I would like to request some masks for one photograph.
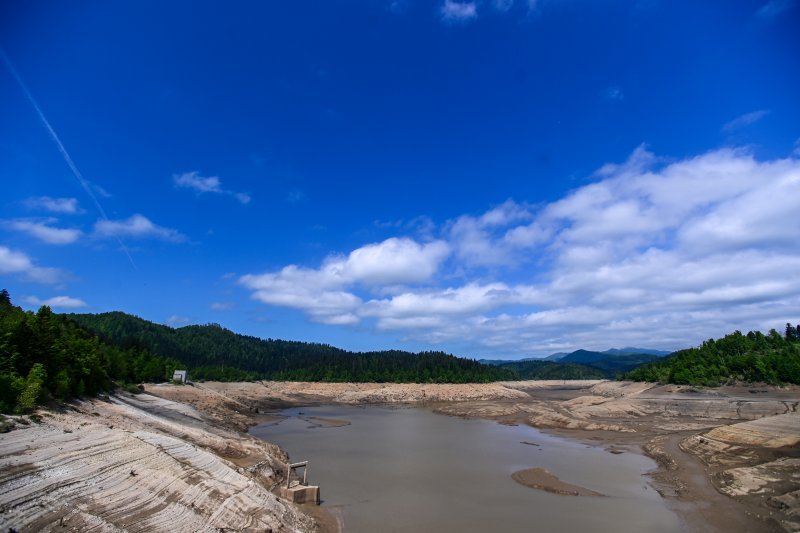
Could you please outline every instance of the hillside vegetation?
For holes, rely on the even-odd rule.
[[[743,335],[739,330],[718,340],[710,339],[698,347],[681,350],[664,359],[639,367],[624,374],[622,378],[637,381],[653,381],[667,383],[715,386],[738,381],[749,382],[763,382],[772,384],[789,383],[800,384],[800,334],[797,327],[787,324],[784,336],[773,329],[766,335],[755,330]]]
[[[669,356],[613,350],[605,352],[578,351],[559,355],[559,360],[490,361],[481,362],[433,351],[414,353],[397,350],[355,353],[325,344],[266,339],[240,335],[215,324],[187,326],[177,329],[153,323],[121,312],[59,315],[44,306],[34,313],[13,305],[7,290],[0,291],[0,412],[27,411],[49,398],[65,399],[73,396],[90,395],[121,385],[170,379],[175,368],[188,368],[192,379],[239,381],[266,379],[283,381],[461,383],[478,383],[522,379],[591,379],[614,378],[712,386],[733,382],[800,383],[800,331],[787,323],[784,336],[773,330],[768,334],[736,332],[718,340],[709,339],[699,347],[682,350]]]
[[[512,379],[516,376],[508,370],[483,365],[476,361],[436,351],[413,353],[397,350],[355,353],[325,344],[259,338],[237,334],[216,324],[186,326],[178,329],[157,324],[120,312],[97,314],[75,314],[67,316],[106,341],[124,349],[145,350],[182,361],[189,368],[192,379],[220,380],[225,381],[263,379],[296,381],[363,382],[476,383]]]
[[[621,374],[644,364],[658,359],[667,352],[646,352],[611,349],[603,352],[590,351],[581,349],[570,353],[561,353],[542,359],[525,359],[516,361],[502,360],[481,360],[482,363],[496,366],[512,371],[521,379],[615,379]]]
[[[504,362],[496,366],[502,369],[508,370],[514,373],[517,379],[528,380],[570,380],[603,379],[608,378],[607,373],[600,369],[592,366],[575,363],[567,363],[539,360],[525,360],[527,361],[508,362]]]
[[[171,376],[174,369],[180,367],[181,363],[172,359],[156,356],[146,349],[131,347],[123,349],[102,341],[94,334],[79,326],[65,316],[53,313],[49,307],[44,306],[34,313],[13,305],[7,291],[0,292],[0,412],[27,411],[51,397],[62,399],[75,396],[92,395],[112,387],[112,381],[123,383],[138,383],[144,381],[162,381]]]

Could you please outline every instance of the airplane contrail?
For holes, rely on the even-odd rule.
[[[0,47],[0,55],[14,78],[36,111],[41,121],[47,130],[69,168],[83,189],[91,199],[102,218],[106,221],[110,221],[102,206],[93,192],[91,188],[91,184],[86,180],[80,172],[55,131],[47,119],[31,93],[14,67],[4,50]],[[137,268],[135,263],[128,249],[119,237],[115,237],[124,252],[135,269]]]

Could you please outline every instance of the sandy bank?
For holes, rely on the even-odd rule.
[[[554,475],[545,469],[539,468],[530,468],[514,472],[511,476],[514,480],[523,485],[528,487],[542,490],[556,494],[568,496],[602,496],[602,494],[583,487],[564,482]]]
[[[393,403],[424,405],[446,415],[494,420],[506,424],[526,424],[607,448],[612,453],[648,453],[660,466],[652,475],[655,487],[685,519],[688,531],[800,531],[800,477],[794,459],[800,457],[800,387],[730,387],[711,389],[641,383],[601,381],[524,381],[488,384],[448,385],[271,382],[224,384],[206,383],[194,388],[171,387],[152,389],[155,394],[176,399],[178,394],[201,410],[220,410],[220,404],[235,405],[256,417],[272,408],[294,405]],[[747,477],[761,480],[755,483],[746,482]]]

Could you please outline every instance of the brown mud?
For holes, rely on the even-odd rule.
[[[251,383],[206,383],[182,386],[149,384],[144,395],[123,394],[41,410],[40,424],[28,417],[10,417],[11,431],[0,434],[0,529],[16,528],[21,531],[110,530],[190,531],[210,529],[293,531],[337,531],[341,518],[323,508],[291,505],[277,498],[269,491],[283,480],[283,466],[289,458],[281,449],[245,434],[253,424],[282,421],[278,411],[289,406],[335,404],[397,404],[428,407],[444,415],[494,420],[506,424],[525,424],[617,453],[647,453],[659,466],[651,475],[652,484],[683,520],[687,531],[800,531],[800,387],[741,386],[710,389],[610,381],[532,381],[488,384],[446,385],[265,382]],[[310,424],[331,427],[348,421],[307,417]]]
[[[539,468],[530,468],[514,472],[511,477],[517,482],[527,487],[542,490],[556,494],[568,496],[603,496],[601,493],[582,487],[565,482],[545,469]]]

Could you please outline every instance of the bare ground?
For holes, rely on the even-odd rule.
[[[607,448],[612,453],[645,453],[654,458],[660,467],[652,474],[653,485],[683,518],[689,531],[800,531],[800,387],[743,386],[700,389],[684,386],[661,386],[645,383],[599,381],[529,381],[474,385],[350,384],[267,382],[241,384],[204,383],[204,387],[259,412],[271,405],[405,403],[429,406],[439,413],[455,416],[489,419],[508,424],[525,424]]]
[[[297,507],[277,499],[269,490],[281,481],[286,454],[275,446],[250,437],[244,433],[252,424],[281,420],[276,411],[291,405],[400,403],[427,406],[445,415],[491,419],[505,424],[526,424],[606,448],[613,453],[648,453],[660,467],[651,474],[654,487],[683,518],[688,531],[800,531],[800,388],[736,387],[709,389],[610,381],[531,381],[475,385],[351,384],[272,382],[147,386],[147,394],[136,396],[121,394],[102,401],[82,402],[43,413],[42,423],[10,423],[17,428],[0,435],[0,529],[16,528],[21,530],[172,531],[258,530],[287,531],[337,531],[337,519],[322,508]],[[320,424],[343,424],[347,421],[315,420]]]
[[[280,481],[286,456],[279,448],[246,435],[210,424],[206,416],[191,407],[145,394],[134,396],[121,394],[102,400],[84,401],[40,412],[36,417],[13,417],[15,428],[0,436],[0,531],[168,531],[181,532],[233,530],[238,531],[313,531],[315,523],[296,507],[278,499],[267,489]]]

